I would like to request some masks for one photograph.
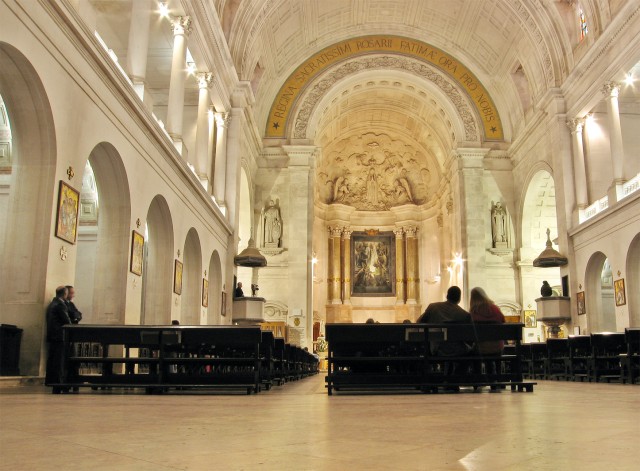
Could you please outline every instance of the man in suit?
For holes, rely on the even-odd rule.
[[[66,302],[68,291],[65,286],[59,286],[56,290],[56,296],[49,305],[46,312],[48,352],[45,383],[47,385],[63,383],[64,342],[63,344],[63,326],[71,323]],[[63,388],[54,386],[53,393],[58,394],[62,392]]]
[[[237,286],[234,292],[234,297],[236,298],[240,298],[244,297],[244,295],[242,287],[242,282],[238,282],[237,285]]]
[[[472,323],[471,315],[459,306],[461,298],[461,292],[460,288],[456,286],[451,286],[447,292],[446,301],[429,304],[422,316],[418,319],[418,323],[436,324],[453,323]],[[464,342],[458,341],[444,341],[438,342],[431,342],[432,353],[447,356],[454,356],[463,355],[469,351],[469,347]]]
[[[68,293],[66,299],[66,303],[70,320],[72,324],[78,324],[82,318],[82,314],[77,308],[73,302],[75,295],[75,291],[73,286],[67,284],[66,288]]]

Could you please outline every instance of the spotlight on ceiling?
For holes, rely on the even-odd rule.
[[[159,15],[164,18],[168,18],[169,16],[169,8],[167,3],[165,2],[159,2],[158,7]]]
[[[634,81],[634,78],[632,73],[630,72],[626,75],[625,82],[628,85],[632,85]]]
[[[196,72],[196,66],[194,62],[187,62],[187,71],[189,75],[194,75]]]

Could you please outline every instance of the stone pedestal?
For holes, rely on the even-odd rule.
[[[571,319],[570,312],[570,297],[554,296],[549,297],[542,297],[536,299],[538,315],[538,320],[544,323],[549,329],[550,338],[557,338],[560,331],[560,326]]]
[[[234,323],[242,326],[253,325],[257,325],[262,322],[264,322],[264,309],[265,299],[260,297],[246,297],[233,300],[232,321]]]

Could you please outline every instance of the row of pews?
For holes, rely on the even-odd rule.
[[[63,367],[63,383],[53,385],[54,392],[82,387],[101,388],[144,388],[149,393],[160,393],[171,389],[213,388],[222,389],[244,389],[248,394],[255,393],[318,373],[318,358],[297,346],[286,343],[283,338],[275,338],[272,331],[262,331],[259,326],[125,326],[71,325],[64,327],[65,356]]]
[[[631,384],[640,382],[640,328],[627,328],[624,333],[613,333],[609,332],[570,336],[563,339],[549,339],[545,342],[525,344],[522,346],[523,358],[523,365],[525,377],[533,379],[548,379],[599,382],[609,382],[614,381]]]
[[[536,383],[523,381],[521,343],[524,324],[326,324],[326,338],[329,346],[328,355],[328,373],[325,379],[328,394],[332,395],[334,391],[361,390],[380,390],[391,391],[405,389],[434,393],[440,390],[457,390],[461,387],[472,387],[476,390],[488,385],[494,391],[508,387],[512,390],[531,392]],[[513,344],[509,350],[496,355],[482,355],[474,352],[472,346],[482,342],[493,342],[497,341],[509,342]],[[470,347],[469,353],[457,356],[440,356],[435,345],[442,342],[463,342]]]

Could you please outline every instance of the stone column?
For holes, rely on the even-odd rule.
[[[341,265],[341,242],[342,228],[333,225],[330,229],[331,268],[332,269],[329,275],[331,286],[330,291],[333,295],[329,301],[332,304],[341,304],[341,288],[342,284]]]
[[[224,200],[226,207],[226,213],[229,221],[236,229],[238,226],[239,216],[238,211],[240,192],[241,162],[242,154],[241,142],[242,132],[245,120],[243,108],[232,107],[230,114],[230,119],[228,128],[227,149],[226,155],[227,157],[225,183],[225,191]]]
[[[584,119],[574,119],[566,122],[571,131],[572,139],[573,167],[574,169],[574,180],[576,203],[579,211],[584,210],[588,205],[587,182],[584,156],[583,139],[583,133]]]
[[[201,182],[207,191],[210,191],[211,176],[210,178],[211,161],[209,151],[209,104],[210,106],[209,88],[213,82],[213,75],[210,73],[199,73],[197,77],[199,86],[199,96],[197,122],[196,137],[196,172]]]
[[[455,252],[461,251],[461,257],[467,261],[462,267],[462,278],[464,286],[460,286],[463,292],[463,296],[465,299],[471,286],[486,286],[486,276],[485,223],[490,214],[489,208],[485,201],[483,179],[484,169],[483,160],[488,151],[487,149],[465,148],[456,149],[457,173],[456,177],[459,195],[460,214],[456,214],[458,220],[451,221],[454,227],[459,227],[460,248],[452,247]]]
[[[179,152],[182,154],[182,136],[183,122],[184,100],[184,92],[186,76],[186,60],[187,38],[191,30],[191,18],[187,16],[176,18],[172,25],[174,36],[173,52],[166,123],[166,129],[173,140]]]
[[[219,112],[215,114],[216,130],[216,147],[214,169],[214,173],[213,192],[216,202],[220,208],[225,208],[226,204],[225,200],[226,186],[227,147],[227,131],[229,120],[229,113],[225,112]]]
[[[294,309],[301,309],[305,320],[302,345],[312,349],[313,322],[312,283],[313,232],[314,210],[313,198],[314,192],[314,171],[316,146],[282,146],[289,157],[288,171],[289,177],[289,210],[287,215],[283,215],[287,234],[289,254],[288,265],[288,304],[290,311]]]
[[[350,295],[351,284],[350,273],[351,263],[350,238],[353,231],[348,228],[344,228],[342,232],[342,249],[343,259],[342,272],[343,304],[351,304]]]
[[[395,242],[396,254],[395,252],[396,262],[396,305],[401,305],[405,304],[405,294],[406,296],[405,285],[406,280],[405,273],[405,248],[404,233],[402,228],[396,228],[394,231],[396,239]]]
[[[620,87],[619,83],[609,82],[603,86],[602,91],[607,104],[609,130],[610,134],[610,148],[613,176],[613,180],[608,193],[610,206],[621,197],[622,184],[624,183],[624,170],[623,166],[624,162],[623,144],[620,120],[618,98]]]
[[[419,276],[419,271],[417,233],[417,228],[413,226],[403,228],[406,236],[406,270],[407,276],[406,280],[407,292],[407,304],[413,305],[417,304],[418,296]]]
[[[134,89],[138,95],[149,108],[152,108],[152,103],[149,99],[151,94],[146,93],[145,83],[147,63],[150,25],[152,6],[151,0],[137,0],[132,3],[131,20],[129,34],[129,38],[126,62],[126,70],[133,84]]]
[[[331,303],[334,297],[334,287],[333,280],[334,264],[333,259],[334,261],[333,250],[334,252],[332,233],[333,227],[327,225],[327,231],[328,235],[327,240],[327,302]]]

